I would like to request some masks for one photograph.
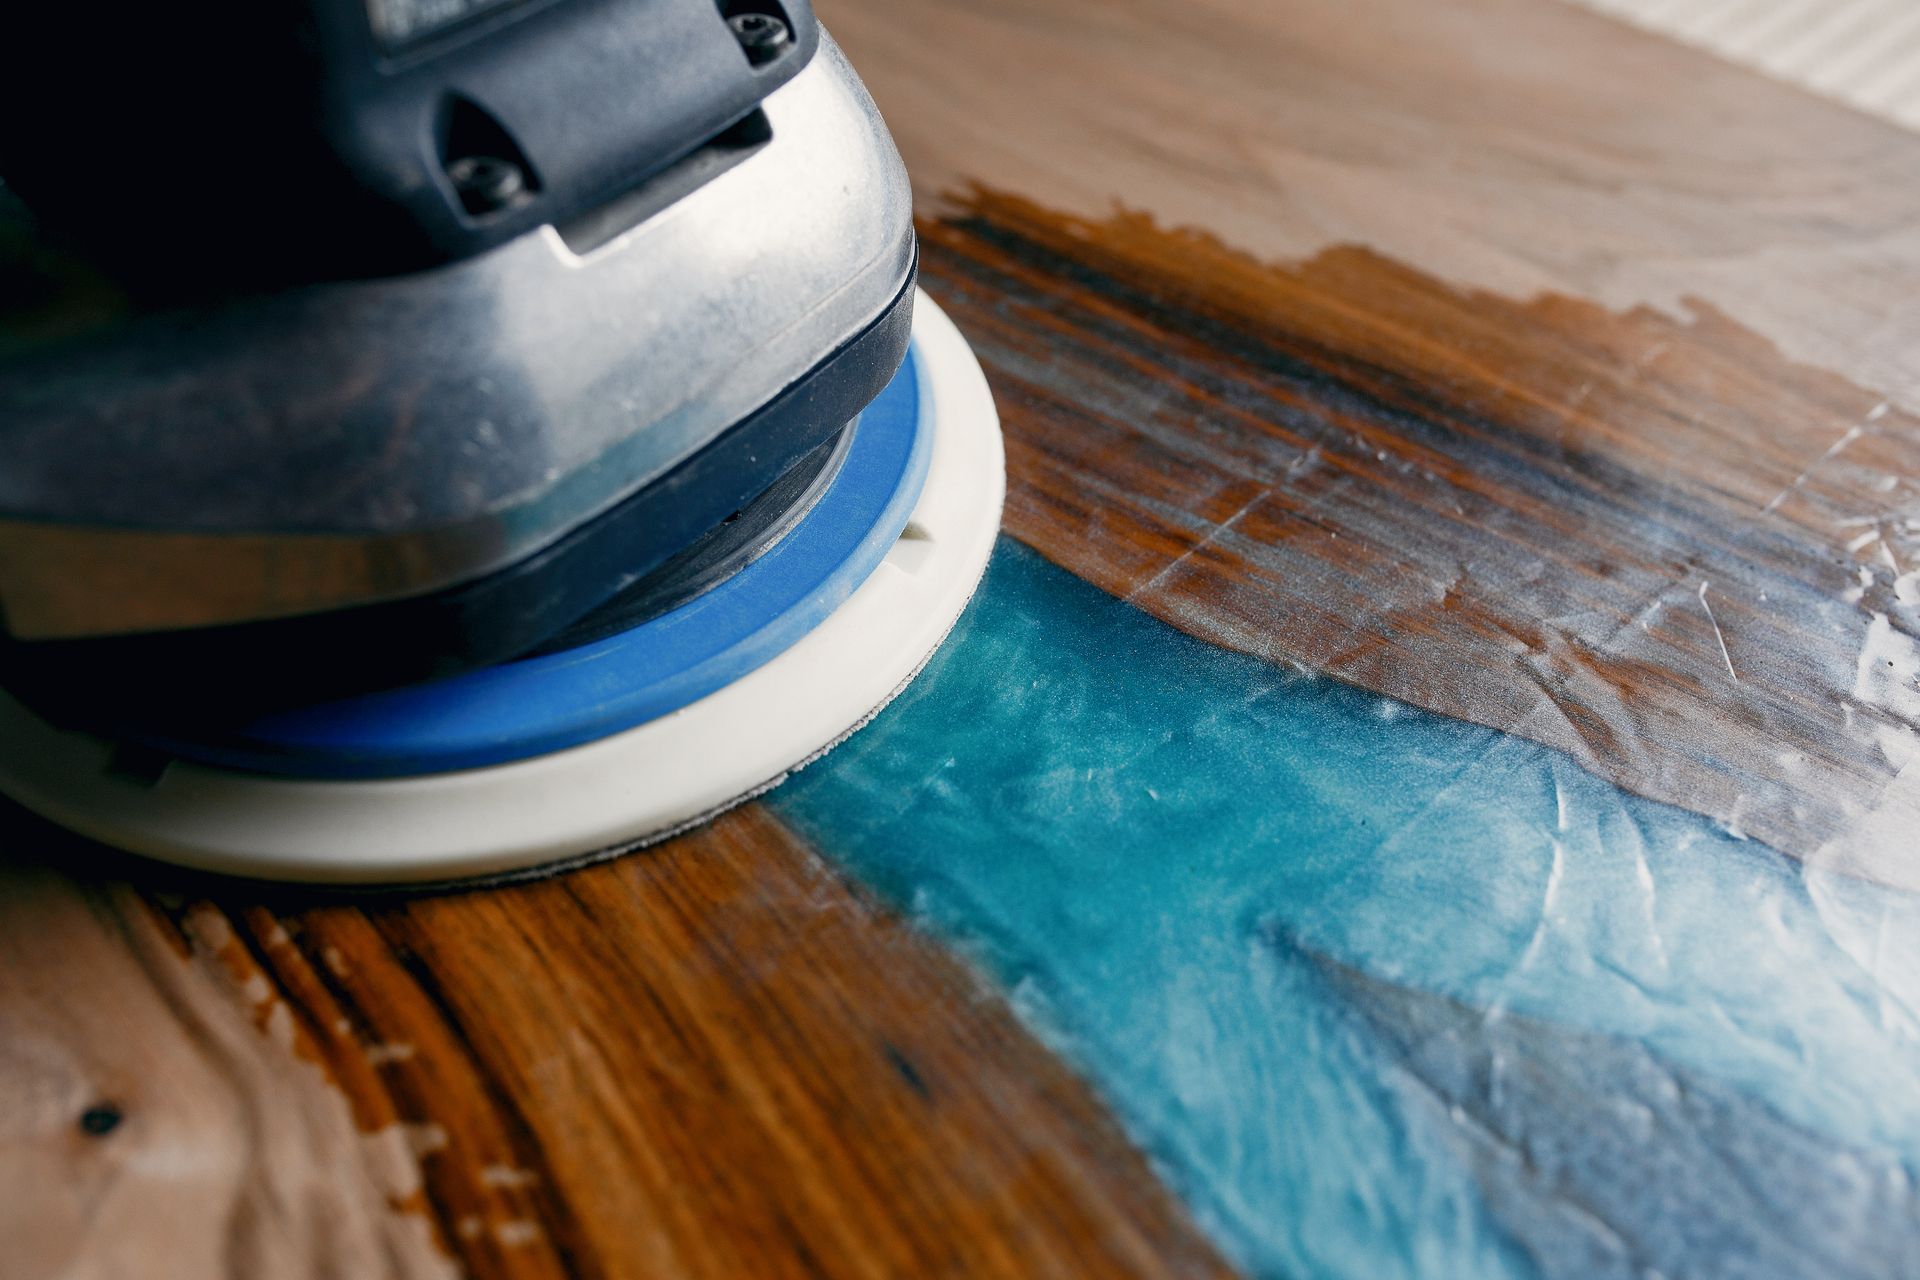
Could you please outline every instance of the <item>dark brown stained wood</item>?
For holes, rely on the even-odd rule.
[[[1012,435],[1010,529],[1054,559],[1196,634],[1558,746],[1627,788],[1701,811],[1803,858],[1903,885],[1920,885],[1920,770],[1902,773],[1920,754],[1920,455],[1907,399],[1920,384],[1920,138],[1571,7],[1528,0],[1118,3],[1068,15],[1059,5],[837,2],[822,12],[867,77],[914,173],[927,245],[925,279],[981,349]]]
[[[1219,1275],[1223,1269],[1090,1095],[963,966],[852,890],[763,810],[747,807],[670,846],[533,884],[428,898],[306,905],[238,890],[160,898],[110,878],[77,881],[19,856],[25,841],[85,854],[9,810],[4,831],[14,852],[0,879],[0,1236],[9,1242],[0,1275],[377,1275],[578,1276]]]
[[[1883,825],[1904,800],[1898,776],[1920,712],[1912,627],[1920,557],[1912,516],[1920,482],[1920,423],[1837,376],[1795,364],[1703,302],[1686,319],[1551,296],[1520,302],[1448,285],[1362,248],[1329,250],[1298,266],[1262,264],[1199,233],[1167,232],[1139,214],[1093,222],[1056,215],[1017,197],[976,191],[967,214],[924,224],[924,279],[972,338],[998,392],[1009,442],[1008,530],[1079,574],[1199,636],[1557,746],[1628,788],[1718,817],[1783,849],[1907,885],[1920,884],[1920,850]]]

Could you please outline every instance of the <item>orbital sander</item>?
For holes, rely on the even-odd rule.
[[[135,852],[220,873],[340,883],[419,882],[508,875],[628,849],[682,829],[776,783],[862,725],[915,675],[960,615],[991,554],[1005,485],[991,394],[963,337],[918,289],[908,178],[872,100],[803,0],[212,0],[201,5],[28,6],[0,53],[0,790],[62,826]]]

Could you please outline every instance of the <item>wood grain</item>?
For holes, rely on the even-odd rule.
[[[1092,1098],[964,967],[859,895],[760,809],[745,809],[665,848],[530,885],[427,898],[318,904],[236,888],[162,896],[106,876],[76,879],[23,855],[29,846],[84,860],[86,850],[9,811],[0,887],[0,1087],[8,1101],[0,1150],[0,1274],[11,1276],[409,1275],[574,1276],[1214,1275],[1223,1269]]]
[[[1630,22],[1910,128],[1920,128],[1920,7],[1907,0],[1822,0],[1814,4],[1782,4],[1774,0],[1735,0],[1731,3],[1674,5],[1661,0],[1574,0],[1595,10]]]
[[[1920,491],[1920,422],[1837,376],[1795,364],[1702,302],[1687,320],[1552,296],[1521,302],[1453,287],[1361,248],[1328,251],[1298,265],[1265,265],[1202,234],[1166,232],[1141,215],[1081,221],[982,190],[968,212],[923,227],[927,284],[971,336],[999,393],[1011,459],[1007,529],[1075,572],[1204,639],[1328,673],[1386,695],[1549,743],[1632,790],[1717,817],[1792,853],[1907,886],[1920,885],[1920,854],[1875,818],[1905,797],[1901,771],[1919,719],[1912,606],[1920,549],[1910,518]],[[1891,664],[1889,679],[1862,678],[1862,665]]]
[[[1631,790],[1698,810],[1805,859],[1909,887],[1920,886],[1920,858],[1905,835],[1920,816],[1920,576],[1920,437],[1907,405],[1920,367],[1912,298],[1920,280],[1920,138],[1570,7],[1516,0],[1157,4],[1136,0],[1069,14],[1062,6],[841,2],[822,11],[868,77],[919,185],[928,284],[982,352],[1011,434],[1009,529],[1060,563],[1198,635],[1557,746]],[[993,74],[962,75],[946,51],[958,47]]]
[[[1908,135],[1548,0],[1115,0],[1108,4],[831,0],[820,7],[885,108],[923,196],[926,280],[983,352],[1009,427],[1012,530],[1053,558],[1193,632],[1550,741],[1638,790],[1698,807],[1801,854],[1911,884],[1910,831],[1920,812],[1912,617],[1920,299],[1920,143]],[[1217,1274],[1221,1265],[1089,1095],[962,966],[851,888],[757,808],[660,849],[533,885],[427,898],[329,902],[191,881],[108,860],[9,809],[0,818],[0,1272],[3,1276]]]
[[[976,182],[1076,217],[1104,220],[1121,204],[1171,228],[1201,228],[1263,261],[1300,261],[1335,245],[1360,245],[1447,283],[1519,300],[1544,292],[1586,298],[1618,312],[1646,304],[1683,319],[1687,297],[1703,300],[1784,353],[1910,405],[1920,393],[1920,142],[1913,134],[1615,21],[1551,0],[1123,0],[1092,5],[1043,0],[820,0],[817,10],[871,89],[907,161],[922,214],[939,215]]]

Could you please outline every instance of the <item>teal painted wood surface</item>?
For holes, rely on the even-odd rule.
[[[1189,638],[1006,541],[950,646],[877,722],[773,796],[773,809],[844,866],[992,972],[1030,1023],[1086,1072],[1230,1255],[1257,1275],[1901,1275],[1920,1246],[1920,1020],[1920,899],[1797,864],[1705,818],[1627,794],[1553,750]]]

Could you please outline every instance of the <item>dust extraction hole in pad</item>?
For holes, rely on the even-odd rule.
[[[0,789],[36,812],[79,833],[134,852],[201,869],[264,878],[344,884],[427,882],[502,875],[620,850],[674,833],[773,785],[862,725],[915,675],[958,618],[985,569],[997,533],[1004,491],[1003,447],[991,395],[965,339],[925,295],[918,296],[908,361],[856,424],[837,472],[801,518],[756,560],[691,600],[618,633],[441,681],[278,715],[240,735],[141,730],[130,735],[161,750],[162,766],[142,772],[123,768],[124,741],[52,727],[13,697],[0,693]]]

